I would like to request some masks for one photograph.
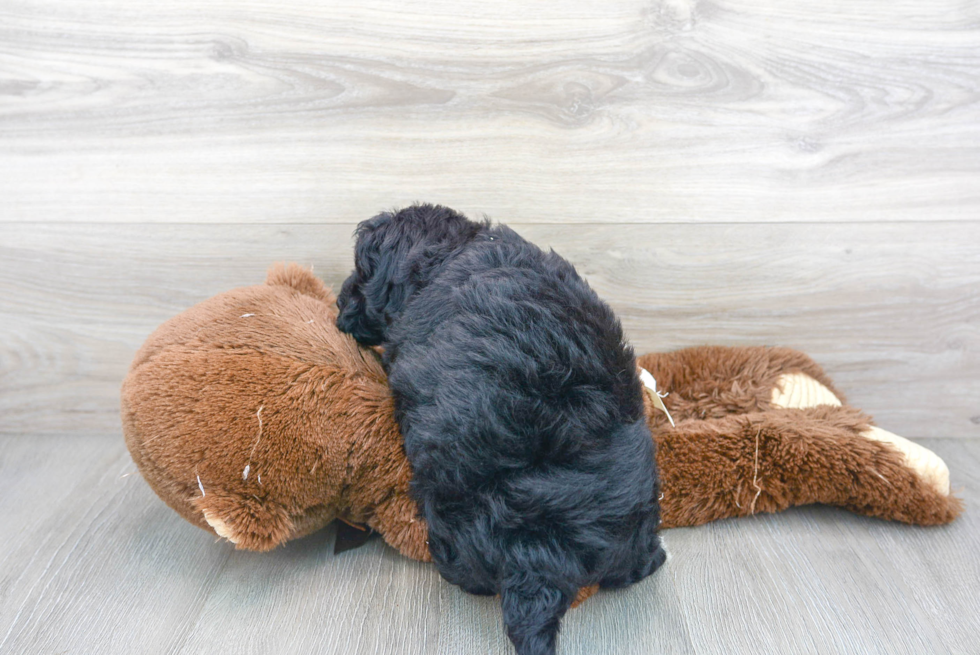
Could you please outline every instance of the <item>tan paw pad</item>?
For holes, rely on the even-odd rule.
[[[949,472],[947,465],[940,457],[930,450],[905,438],[877,427],[871,427],[860,435],[866,438],[890,444],[903,455],[905,465],[916,472],[921,479],[931,486],[941,495],[948,496],[950,491]]]
[[[771,404],[777,407],[801,409],[821,405],[842,406],[841,401],[825,386],[808,375],[801,373],[792,373],[781,375],[772,391]]]
[[[219,536],[237,545],[240,541],[233,533],[230,526],[214,513],[204,510],[203,513],[205,520]]]

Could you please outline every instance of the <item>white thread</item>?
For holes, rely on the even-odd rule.
[[[873,467],[869,467],[872,472],[881,479],[889,486],[891,487],[892,486],[890,482],[882,475],[875,469]]]
[[[758,498],[761,493],[762,489],[757,482],[759,447],[759,438],[761,434],[761,427],[756,435],[755,456],[753,486],[758,490],[750,506],[750,515],[754,515],[755,511],[755,505]]]
[[[259,430],[258,435],[249,456],[249,459],[247,464],[243,471],[243,480],[247,480],[250,469],[251,460],[260,441],[261,440],[263,424],[261,417],[261,411],[265,408],[261,405],[256,414],[259,424]]]
[[[651,394],[654,399],[654,404],[656,408],[662,410],[667,416],[672,427],[675,427],[674,422],[662,399],[667,397],[668,393],[662,393],[657,390],[656,381],[650,372],[640,366],[640,379],[642,383]]]

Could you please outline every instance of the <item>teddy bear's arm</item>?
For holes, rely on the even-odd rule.
[[[368,523],[371,528],[380,533],[386,542],[407,557],[430,563],[431,557],[428,547],[428,533],[425,521],[417,516],[418,510],[414,501],[405,492],[396,492],[376,508]]]

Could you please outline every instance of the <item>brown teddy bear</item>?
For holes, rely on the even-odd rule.
[[[336,519],[370,527],[406,556],[427,561],[426,530],[409,495],[410,472],[393,414],[393,404],[378,355],[335,329],[335,297],[310,271],[294,265],[272,267],[265,284],[236,289],[200,303],[162,325],[139,350],[121,390],[125,441],[140,471],[157,494],[187,520],[234,543],[239,548],[264,551],[317,530]],[[638,358],[647,387],[647,416],[656,444],[663,496],[660,501],[664,528],[695,525],[722,518],[777,511],[811,502],[835,505],[866,515],[923,525],[947,524],[961,512],[961,502],[949,493],[948,470],[940,458],[924,448],[874,426],[869,416],[849,406],[820,368],[804,354],[783,348],[700,347]],[[657,387],[668,393],[662,400]]]

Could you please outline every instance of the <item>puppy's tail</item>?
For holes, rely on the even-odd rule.
[[[533,571],[521,570],[512,572],[503,582],[501,592],[503,619],[508,635],[515,647],[518,655],[554,655],[556,651],[556,641],[561,619],[572,603],[575,594],[554,584]]]

